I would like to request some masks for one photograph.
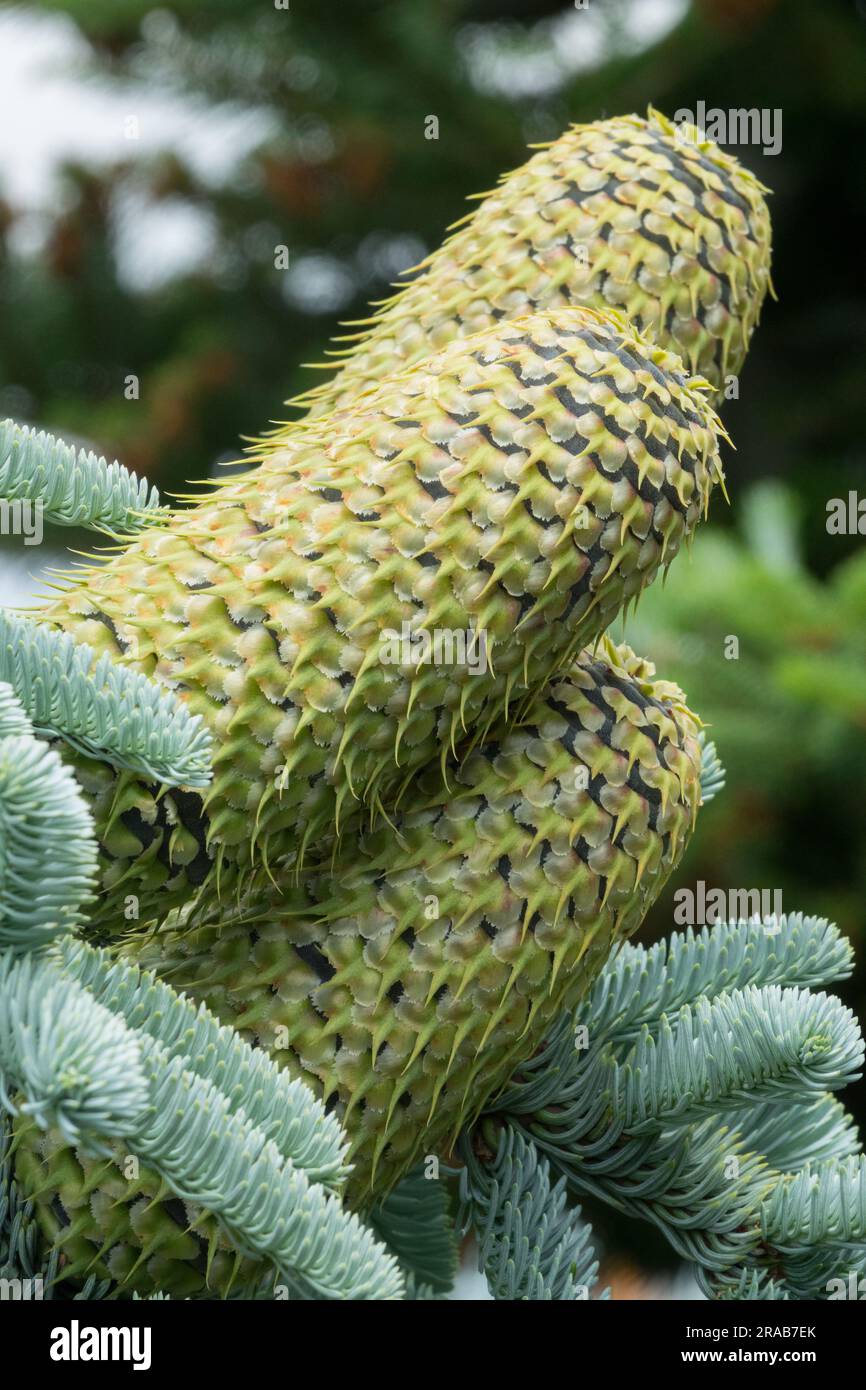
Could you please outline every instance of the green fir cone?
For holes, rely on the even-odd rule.
[[[587,651],[515,722],[504,723],[466,758],[418,778],[392,822],[344,849],[340,873],[312,876],[287,898],[258,899],[233,916],[214,909],[210,920],[182,923],[130,948],[137,959],[233,1025],[334,1104],[351,1140],[349,1201],[362,1208],[386,1191],[424,1155],[446,1155],[458,1131],[539,1045],[555,1015],[578,1002],[616,942],[633,933],[685,849],[700,802],[698,722],[676,686],[654,679],[653,667],[604,639],[597,652]],[[36,1202],[43,1229],[80,1268],[119,1277],[134,1269],[132,1287],[191,1291],[204,1281],[212,1220],[164,1196],[154,1178],[113,1173],[26,1125],[19,1131],[17,1176]],[[211,1287],[222,1292],[234,1266],[224,1248],[212,1268]]]
[[[262,1264],[237,1253],[213,1217],[174,1195],[155,1172],[130,1154],[119,1140],[112,1143],[113,1158],[69,1147],[55,1129],[44,1133],[29,1116],[20,1115],[15,1122],[15,1172],[23,1192],[34,1200],[34,1210],[46,1248],[58,1250],[60,1276],[76,1284],[95,1274],[121,1286],[124,1295],[165,1292],[178,1299],[206,1292],[223,1296],[262,1278]]]
[[[138,773],[65,749],[92,804],[105,856],[99,921],[108,929],[187,906],[133,954],[241,1030],[335,1107],[352,1140],[351,1204],[368,1208],[424,1155],[447,1153],[456,1135],[539,1044],[554,1017],[579,999],[616,942],[634,931],[684,850],[700,800],[698,721],[649,665],[599,636],[689,538],[721,473],[710,392],[741,366],[769,282],[770,226],[760,184],[730,157],[654,112],[573,128],[508,177],[366,328],[333,381],[303,397],[311,416],[263,442],[255,469],[125,546],[102,571],[89,571],[43,615],[47,621],[175,690],[215,736],[213,789],[156,788]],[[120,1279],[126,1292],[225,1293],[262,1280],[262,1267],[233,1250],[211,1214],[184,1203],[118,1148],[114,1159],[88,1157],[24,1119],[17,1126],[16,1173],[68,1270]]]
[[[107,857],[99,919],[116,927],[126,893],[142,894],[141,919],[166,913],[215,872],[219,887],[251,886],[251,875],[303,860],[325,839],[390,804],[421,767],[443,759],[567,666],[670,561],[706,511],[712,486],[721,476],[717,449],[720,427],[701,380],[686,376],[678,359],[644,342],[617,316],[581,309],[530,317],[453,344],[436,357],[388,381],[356,407],[298,433],[262,465],[135,540],[103,568],[90,572],[44,614],[46,619],[178,691],[215,737],[214,781],[204,797],[190,790],[160,794],[135,775],[75,758]],[[401,639],[424,636],[448,649],[431,652]]]
[[[348,357],[336,377],[293,401],[320,416],[346,405],[402,364],[413,364],[451,341],[529,312],[575,305],[620,309],[641,332],[683,359],[692,371],[706,377],[721,396],[727,376],[739,373],[770,282],[771,230],[764,188],[751,173],[692,126],[676,126],[652,108],[647,119],[627,115],[571,127],[505,178],[416,270],[422,270],[372,317],[357,322],[356,343],[330,357]],[[333,371],[334,361],[316,365]]]

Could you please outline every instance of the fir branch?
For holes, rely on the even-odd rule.
[[[544,1041],[532,1057],[526,1059],[512,1076],[510,1082],[488,1105],[489,1112],[511,1115],[533,1115],[542,1110],[571,1085],[574,1079],[575,1052],[583,1037],[579,1032],[578,1014],[563,1013],[556,1019]],[[596,1058],[600,1055],[597,1042],[592,1052]]]
[[[834,997],[772,986],[759,989],[754,986],[724,994],[711,1002],[704,997],[680,1010],[673,1025],[663,1015],[656,1039],[646,1028],[625,1063],[614,1107],[628,1133],[636,1134],[663,1124],[686,1122],[749,1101],[793,1099],[841,1087],[859,1077],[864,1055],[863,1040],[854,1015]]]
[[[0,1100],[7,1108],[28,1111],[44,1129],[56,1122],[68,1143],[121,1136],[131,1152],[151,1166],[180,1198],[214,1214],[239,1252],[270,1261],[291,1286],[311,1298],[402,1298],[403,1284],[396,1262],[354,1215],[345,1212],[335,1197],[293,1165],[270,1138],[210,1080],[187,1069],[182,1051],[172,1052],[148,1032],[130,1029],[47,955],[13,958],[0,955]],[[11,1092],[22,1089],[26,1098],[16,1107]],[[219,1054],[210,1058],[218,1078],[222,1070]]]
[[[311,1180],[336,1189],[347,1174],[346,1157],[348,1141],[337,1120],[326,1112],[311,1090],[300,1080],[277,1068],[267,1053],[250,1047],[234,1029],[223,1025],[202,1005],[197,1005],[149,972],[126,962],[114,960],[106,950],[94,949],[75,939],[63,942],[60,958],[68,975],[138,1034],[145,1034],[164,1047],[168,1057],[181,1059],[188,1070],[219,1089],[234,1112],[244,1114],[296,1168],[303,1170]]]
[[[585,1074],[581,1085],[557,1107],[514,1125],[546,1154],[555,1172],[563,1176],[574,1194],[593,1196],[621,1212],[650,1222],[661,1231],[674,1251],[683,1258],[710,1268],[724,1269],[739,1264],[757,1251],[763,1241],[758,1214],[761,1200],[768,1194],[776,1177],[759,1155],[749,1153],[740,1139],[714,1119],[633,1136],[626,1135],[620,1117],[604,1118],[612,1096],[608,1086],[613,1059],[602,1056],[608,1075],[601,1068]],[[599,1083],[600,1095],[591,1089]]]
[[[155,684],[143,674],[115,663],[107,654],[97,658],[90,646],[75,643],[69,635],[0,609],[0,678],[13,688],[37,734],[51,738],[58,737],[88,755],[175,786],[204,787],[211,779],[211,739],[199,715],[191,715],[185,705],[166,689]]]
[[[698,1278],[709,1297],[723,1296],[726,1282],[739,1280],[747,1288],[751,1278],[779,1280],[786,1296],[798,1300],[862,1299],[866,1290],[866,1240],[856,1232],[862,1229],[865,1158],[860,1154],[843,1160],[829,1159],[796,1175],[780,1173],[761,1205],[762,1242],[740,1270],[733,1268],[721,1277],[706,1271]],[[717,1279],[721,1279],[721,1293],[714,1292]]]
[[[447,1188],[442,1181],[425,1178],[423,1171],[419,1170],[408,1176],[369,1213],[367,1219],[371,1228],[396,1256],[408,1278],[412,1278],[415,1298],[437,1296],[452,1289],[457,1270],[458,1251]],[[418,1293],[423,1289],[429,1289],[430,1293]]]
[[[301,1283],[311,1296],[334,1299],[400,1299],[404,1291],[398,1265],[354,1215],[345,1211],[336,1198],[283,1158],[278,1149],[241,1112],[235,1113],[214,1086],[186,1070],[181,1062],[145,1035],[140,1043],[151,1086],[152,1115],[129,1136],[132,1151],[154,1167],[182,1199],[215,1213],[238,1251],[269,1259],[287,1280]]]
[[[854,958],[850,942],[827,920],[789,913],[776,920],[719,924],[696,933],[690,928],[648,948],[626,943],[606,963],[584,1001],[573,1016],[563,1015],[554,1025],[542,1048],[522,1066],[495,1103],[495,1109],[514,1114],[531,1114],[554,1102],[562,1087],[572,1083],[578,1045],[594,1050],[608,1045],[620,1060],[644,1030],[658,1032],[663,1018],[704,998],[711,1000],[727,992],[755,986],[790,985],[803,989],[849,976]]]
[[[725,1109],[735,1112],[750,1101],[804,1100],[810,1093],[839,1088],[857,1076],[863,1060],[863,1040],[852,1014],[834,998],[770,986],[762,990],[752,987],[683,1007],[671,1024],[663,1014],[656,1039],[647,1028],[622,1064],[609,1045],[600,1045],[564,1059],[559,1039],[553,1078],[546,1088],[545,1105],[532,1111],[532,1133],[537,1137],[569,1136],[566,1152],[573,1157],[608,1155],[615,1146],[646,1136],[659,1136],[672,1125],[692,1125]],[[530,1081],[516,1084],[495,1106],[510,1113],[527,1112],[519,1097],[521,1085],[529,1085],[536,1100],[540,1089]]]
[[[577,1024],[586,1026],[590,1038],[627,1043],[636,1038],[644,1027],[655,1028],[661,1017],[705,996],[712,999],[727,991],[775,985],[807,989],[849,977],[853,967],[852,944],[828,920],[788,913],[779,918],[723,923],[696,932],[690,928],[650,947],[625,943],[614,957],[608,960],[577,1015]]]
[[[814,1166],[808,1165],[796,1174],[784,1176],[762,1205],[762,1223],[766,1239],[775,1246],[786,1248],[827,1243],[849,1244],[866,1242],[866,1155],[856,1153],[841,1160],[830,1159]]]
[[[796,1246],[782,1250],[769,1247],[764,1261],[771,1260],[775,1269],[783,1272],[785,1286],[794,1300],[817,1300],[862,1299],[866,1294],[866,1243],[861,1241],[850,1244],[838,1243],[819,1244],[814,1246]]]
[[[862,1043],[850,1014],[826,996],[752,986],[710,1000],[701,996],[669,1021],[663,1013],[656,1026],[658,1039],[646,1028],[623,1061],[620,1034],[595,1030],[596,1043],[576,1053],[574,1028],[559,1024],[545,1048],[497,1103],[497,1107],[527,1117],[520,1127],[539,1144],[576,1192],[589,1192],[621,1209],[655,1222],[682,1254],[709,1268],[729,1269],[757,1256],[763,1241],[758,1211],[778,1178],[773,1170],[715,1118],[726,1107],[736,1119],[746,1103],[789,1096],[802,1102],[811,1089],[839,1086],[856,1071],[862,1058]],[[640,970],[632,981],[641,1001],[628,1012],[628,1021],[651,1014],[648,1000],[659,1002],[659,982]],[[840,964],[831,933],[829,949],[814,953],[824,967]],[[722,940],[743,947],[743,930],[715,928]],[[733,955],[754,972],[755,958],[741,948]],[[738,973],[722,953],[722,978]],[[599,1001],[589,998],[584,1015],[592,1017]],[[686,970],[686,988],[696,986],[694,970]],[[618,1027],[622,1011],[613,1007],[608,1015]],[[745,929],[760,943],[760,924]],[[694,964],[695,941],[685,944]],[[667,994],[684,989],[682,979]],[[827,947],[827,931],[817,934]]]
[[[701,731],[697,737],[701,748],[701,767],[699,776],[701,795],[701,805],[707,805],[724,788],[726,777],[725,769],[718,755],[715,743],[707,740],[705,731]]]
[[[92,898],[97,866],[98,849],[83,796],[74,777],[55,751],[38,742],[27,730],[27,720],[8,686],[0,683],[0,729],[19,729],[24,731],[0,736],[0,947],[16,950],[39,948],[82,921],[81,904]]]
[[[772,1167],[785,1172],[793,1172],[806,1165],[832,1158],[840,1159],[859,1152],[860,1144],[856,1123],[838,1099],[828,1093],[811,1100],[783,1105],[775,1104],[753,1104],[727,1117],[731,1129],[739,1133],[749,1149],[761,1153]]]
[[[479,1244],[479,1269],[484,1272],[493,1299],[516,1301],[572,1301],[588,1298],[597,1281],[598,1264],[591,1241],[591,1233],[578,1208],[568,1209],[565,1178],[553,1184],[548,1162],[535,1146],[515,1129],[507,1126],[500,1134],[495,1159],[489,1166],[480,1160],[471,1141],[464,1136],[459,1149],[465,1166],[460,1175],[461,1229],[475,1228]]]
[[[537,1143],[572,1188],[657,1224],[675,1249],[697,1264],[704,1288],[714,1296],[797,1297],[821,1296],[839,1270],[825,1243],[833,1231],[848,1270],[866,1260],[866,1244],[860,1246],[864,1183],[861,1156],[838,1160],[858,1147],[852,1122],[827,1093],[854,1079],[863,1063],[863,1044],[855,1019],[836,999],[774,982],[818,983],[850,972],[851,949],[826,922],[794,917],[771,923],[730,924],[647,951],[629,946],[607,967],[574,1020],[560,1020],[535,1058],[526,1064],[494,1106]],[[670,1019],[661,1006],[691,996]],[[775,981],[732,989],[732,982]],[[798,1176],[770,1165],[801,1169]]]
[[[16,735],[33,735],[32,726],[11,686],[7,683],[0,681],[0,738]]]
[[[13,955],[7,952],[0,953],[0,1103],[13,1115],[20,1108],[45,1129],[56,1126],[68,1144],[133,1132],[150,1099],[139,1046],[133,1034],[107,1009],[95,1002],[88,992],[58,971],[56,959],[44,954]],[[16,1106],[12,1094],[21,1090],[26,1098]]]
[[[353,1215],[346,1214],[335,1197],[291,1161],[294,1148],[313,1174],[337,1182],[344,1170],[344,1140],[338,1127],[301,1083],[291,1081],[206,1012],[132,966],[111,964],[105,954],[68,939],[55,953],[0,954],[0,1101],[10,1113],[25,1112],[43,1129],[56,1126],[66,1143],[102,1148],[106,1138],[123,1138],[183,1199],[214,1213],[241,1252],[250,1252],[271,1262],[302,1297],[400,1298],[404,1291],[397,1264]],[[31,734],[21,733],[5,738],[0,747],[45,754]],[[70,817],[89,829],[87,808],[75,803]],[[6,717],[21,721],[4,691]],[[20,944],[35,945],[32,930]],[[280,1151],[271,1134],[290,1152]]]
[[[28,500],[42,503],[44,519],[57,525],[82,527],[111,533],[140,531],[165,513],[157,491],[117,462],[110,463],[93,452],[76,448],[50,434],[20,425],[8,419],[0,423],[0,498],[8,500]]]
[[[696,1275],[700,1288],[708,1299],[724,1301],[790,1301],[791,1293],[782,1281],[772,1277],[766,1269],[753,1267],[746,1269],[720,1272],[697,1269]]]

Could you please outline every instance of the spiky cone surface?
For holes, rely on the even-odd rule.
[[[504,723],[467,757],[417,779],[394,823],[345,846],[339,869],[235,915],[159,931],[149,943],[130,946],[138,961],[206,1005],[333,1103],[351,1139],[349,1201],[361,1208],[383,1193],[423,1155],[446,1153],[455,1136],[539,1043],[558,1010],[576,1004],[616,942],[635,930],[686,846],[698,807],[701,757],[697,722],[676,686],[654,679],[653,667],[604,640],[597,654],[587,650],[515,723]],[[166,1288],[177,1260],[181,1288],[206,1265],[205,1241],[185,1224],[203,1217],[162,1199],[152,1179],[102,1181],[95,1167],[51,1138],[38,1142],[29,1128],[20,1138],[18,1175],[36,1199],[45,1230],[85,1269],[100,1249],[97,1271],[134,1269],[140,1292],[149,1276]],[[139,1223],[157,1262],[143,1258]]]
[[[542,684],[599,634],[675,555],[705,512],[713,483],[721,476],[717,450],[719,426],[701,379],[688,377],[678,359],[635,336],[619,316],[583,309],[531,316],[452,344],[317,428],[303,431],[259,467],[137,539],[48,609],[46,618],[181,692],[215,736],[214,781],[203,801],[192,793],[156,795],[137,778],[77,761],[84,786],[94,798],[100,840],[109,857],[99,920],[118,920],[122,894],[150,893],[143,918],[186,898],[216,864],[219,884],[228,887],[254,865],[280,866],[395,799],[402,785]],[[464,658],[452,647],[424,662],[418,649],[393,642],[405,627],[412,632],[476,642]]]
[[[345,405],[402,364],[413,364],[453,340],[530,312],[573,305],[619,308],[637,328],[671,351],[720,390],[727,375],[739,373],[770,282],[771,230],[764,188],[750,172],[692,126],[676,126],[651,108],[648,117],[624,116],[572,127],[509,174],[419,267],[421,271],[371,318],[359,321],[357,334],[343,336],[350,346],[330,353],[331,362],[313,365],[333,371],[334,359],[347,358],[335,377],[293,401],[319,416]]]
[[[57,1247],[61,1257],[61,1277],[81,1284],[94,1272],[119,1284],[123,1296],[164,1291],[179,1299],[209,1292],[222,1297],[262,1278],[262,1265],[235,1252],[213,1216],[175,1196],[152,1169],[138,1163],[117,1143],[112,1144],[113,1158],[70,1148],[57,1130],[43,1131],[24,1114],[16,1120],[15,1170],[32,1198],[46,1249]]]

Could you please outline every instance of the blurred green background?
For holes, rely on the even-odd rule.
[[[826,503],[866,484],[864,442],[866,5],[862,0],[589,0],[587,7],[541,0],[288,0],[188,0],[157,7],[142,0],[60,0],[35,6],[0,6],[0,54],[28,53],[28,71],[15,87],[0,61],[0,383],[0,413],[82,437],[171,492],[239,454],[239,439],[288,414],[281,403],[316,380],[301,364],[320,360],[339,319],[358,317],[465,212],[464,199],[524,159],[526,143],[553,138],[567,123],[656,106],[668,114],[697,105],[781,109],[782,149],[773,157],[754,147],[735,151],[772,190],[777,303],[768,303],[734,399],[723,412],[737,451],[725,451],[732,507],[716,496],[712,521],[628,623],[628,639],[682,685],[711,728],[729,772],[725,794],[706,809],[677,883],[781,889],[785,907],[831,916],[862,943],[859,979],[847,994],[860,1007],[866,999],[866,836],[866,552],[863,537],[827,534]],[[672,884],[647,927],[654,936],[672,930]],[[37,157],[46,143],[65,156],[40,184]],[[129,373],[140,379],[139,400],[124,398]],[[425,120],[438,116],[439,139],[425,139]],[[274,266],[278,246],[289,249],[288,270]],[[724,655],[731,636],[740,642],[736,661]],[[91,137],[75,144],[77,122]]]

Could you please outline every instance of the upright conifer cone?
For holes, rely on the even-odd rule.
[[[294,401],[320,416],[348,403],[402,364],[415,363],[452,340],[533,311],[575,305],[618,308],[644,334],[682,358],[691,371],[705,376],[720,395],[727,375],[739,373],[770,282],[771,227],[762,185],[746,168],[691,126],[676,126],[652,109],[647,119],[629,115],[571,127],[506,177],[456,228],[453,235],[417,268],[421,272],[372,318],[359,321],[358,342],[347,349],[347,359],[336,377]]]
[[[213,785],[207,796],[158,794],[129,773],[118,778],[77,760],[94,799],[101,841],[112,861],[103,886],[148,895],[155,911],[165,911],[207,878],[215,862],[224,882],[254,863],[281,864],[393,799],[404,782],[484,728],[529,691],[538,689],[602,631],[675,555],[704,512],[719,472],[717,420],[701,380],[688,377],[677,358],[641,340],[618,316],[580,308],[532,316],[453,343],[327,421],[302,430],[257,469],[144,534],[47,610],[47,618],[178,690],[217,737]],[[478,635],[471,659],[421,663],[416,652],[393,643],[405,626],[410,633]],[[100,913],[117,921],[118,899],[106,891]]]
[[[616,942],[634,932],[685,849],[699,804],[701,756],[695,720],[677,687],[654,679],[653,667],[604,640],[598,653],[587,651],[515,721],[504,721],[468,758],[425,773],[409,791],[393,823],[345,848],[339,874],[316,876],[287,899],[274,896],[235,918],[216,907],[210,921],[159,932],[136,958],[242,1031],[336,1106],[352,1142],[349,1202],[363,1208],[391,1186],[421,1155],[445,1153],[461,1123],[469,1122],[540,1042],[555,1015],[581,997]],[[110,1274],[138,1291],[192,1292],[225,1289],[234,1265],[210,1218],[166,1194],[150,1173],[134,1180],[36,1130],[24,1119],[18,1129],[17,1176],[35,1202],[44,1231],[68,1257],[71,1271]]]

